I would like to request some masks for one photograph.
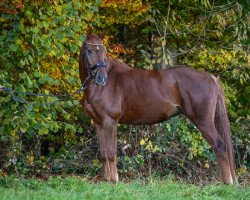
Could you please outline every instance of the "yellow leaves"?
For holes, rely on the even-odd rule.
[[[57,0],[53,0],[54,5],[58,6],[58,1]]]
[[[201,133],[200,135],[199,133],[197,134],[196,132],[192,132],[192,138],[197,141],[201,141],[202,139]]]
[[[235,57],[236,53],[235,51],[230,51],[230,54],[233,56],[231,57]]]
[[[31,24],[36,24],[36,20],[33,18],[31,18],[30,22],[31,20]]]
[[[40,158],[43,162],[44,160],[45,162],[46,158],[45,156],[41,156]]]
[[[145,140],[143,138],[140,142],[140,144],[142,147],[145,143]]]
[[[118,45],[113,45],[109,47],[113,50],[114,53],[126,53],[126,51],[122,45],[120,44],[116,44]]]
[[[4,22],[5,20],[5,19],[0,17],[0,22]]]
[[[150,138],[144,138],[142,139],[141,139],[139,143],[140,143],[141,146],[145,146],[145,149],[149,151],[149,152],[153,152],[154,153],[158,151],[159,151],[159,149],[157,145],[154,146],[150,140],[148,139]]]
[[[69,131],[64,132],[64,139],[67,141],[73,141],[75,137],[75,134],[72,132],[68,130]]]
[[[37,107],[33,108],[33,109],[35,112],[39,112],[39,108],[35,108]]]
[[[71,61],[69,60],[73,58],[68,54],[66,53],[61,56],[60,59],[55,58],[57,57],[51,55],[55,54],[54,49],[51,49],[51,50],[48,57],[49,59],[38,63],[40,69],[39,69],[44,75],[48,74],[49,78],[45,83],[46,83],[43,87],[49,91],[54,94],[65,93],[66,90],[69,93],[71,93],[77,89],[75,85],[72,85],[77,82],[75,80],[78,80],[78,73],[77,75],[78,68],[77,63],[70,65],[70,67],[66,66],[67,63]],[[67,73],[70,69],[71,73]],[[77,83],[77,87],[79,87],[78,83]],[[71,71],[76,71],[75,73]],[[80,93],[79,97],[79,99],[81,95]]]
[[[141,23],[143,21],[138,17],[149,10],[149,5],[145,3],[144,4],[142,0],[118,0],[120,1],[114,0],[104,0],[101,5],[106,11],[107,9],[106,13],[100,18],[104,21],[104,25],[111,25],[115,23],[119,24],[121,23],[125,24],[129,24],[132,26],[134,26]]]
[[[70,55],[65,54],[61,57],[67,62],[68,62],[70,57],[68,56]]]
[[[46,119],[49,120],[53,119],[52,118],[52,115],[49,113]]]
[[[163,40],[162,42],[162,46],[166,46],[166,40]]]
[[[199,52],[196,58],[197,60],[196,66],[200,66],[201,69],[205,68],[226,70],[230,65],[234,64],[235,60],[236,52],[231,50],[219,49],[216,51],[208,49],[207,49]]]
[[[92,159],[92,166],[95,168],[99,168],[97,169],[101,168],[101,164],[99,160],[98,159],[94,159],[93,161]]]
[[[92,159],[92,164],[95,165],[99,164],[100,163],[98,159],[94,159],[93,161]]]
[[[61,41],[61,43],[65,43],[68,42],[68,38],[64,37]]]
[[[52,49],[49,53],[49,56],[55,56],[56,54],[57,53],[53,50]]]
[[[50,63],[44,63],[43,66],[42,70],[44,73],[48,73],[49,74],[51,78],[61,80],[63,76],[62,77],[62,73],[60,69],[57,65]],[[50,54],[53,54],[53,50],[52,53]]]
[[[120,44],[116,44],[110,45],[109,43],[110,39],[112,41],[114,38],[114,36],[105,36],[103,40],[103,43],[107,46],[109,46],[107,54],[111,57],[114,58],[119,58],[120,56],[120,54],[125,54],[123,53],[130,54],[134,53],[134,50],[129,48],[125,48],[124,46]]]
[[[56,13],[60,16],[62,13],[62,7],[60,6],[55,6]]]
[[[22,39],[24,38],[21,37],[20,38],[16,40],[16,44],[20,45],[22,49],[23,53],[24,52],[28,49],[29,49],[29,47],[26,41]]]
[[[149,5],[145,4],[144,5],[142,0],[110,0],[105,0],[103,1],[102,2],[102,7],[110,7],[120,9],[125,9],[131,12],[145,12],[149,9]]]
[[[155,153],[159,151],[160,150],[156,144],[152,150],[153,153]]]
[[[0,170],[0,176],[8,176],[7,172],[4,172],[1,168]]]
[[[40,130],[39,128],[38,134],[41,135],[47,135],[49,133],[49,129],[45,128],[41,128]]]
[[[27,163],[32,166],[34,165],[34,159],[35,159],[33,155],[29,155],[25,158],[27,159]]]
[[[238,171],[240,175],[241,174],[246,174],[247,173],[247,169],[246,166],[241,166]]]
[[[204,165],[204,168],[209,169],[210,167],[209,163],[206,162]]]
[[[152,142],[150,140],[146,146],[146,149],[149,150],[153,149],[152,148]]]
[[[16,128],[10,131],[10,136],[11,134],[12,139],[18,140],[20,137],[18,133],[19,133],[19,132],[18,128]],[[19,128],[22,132],[21,128],[22,128],[24,127],[19,127]]]
[[[193,156],[197,156],[198,150],[196,147],[193,147],[191,150],[191,151],[193,155]]]
[[[15,42],[20,45],[22,44],[22,40],[20,39],[19,39]]]

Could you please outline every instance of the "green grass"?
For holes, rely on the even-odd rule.
[[[155,200],[160,199],[168,200],[195,199],[203,200],[210,199],[228,199],[232,200],[239,199],[250,199],[250,186],[230,185],[211,185],[202,187],[193,185],[176,182],[169,180],[157,180],[149,182],[139,181],[135,181],[128,183],[121,182],[117,184],[111,184],[103,182],[95,184],[83,179],[83,180],[71,177],[63,179],[59,177],[49,179],[48,181],[43,181],[36,179],[22,179],[11,177],[0,177],[0,200],[37,200],[41,199],[52,200],[60,200],[64,199],[71,200],[77,199],[86,200],[114,199],[121,200],[144,200],[151,199]]]

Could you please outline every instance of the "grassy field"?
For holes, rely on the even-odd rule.
[[[202,200],[211,199],[228,199],[232,200],[239,199],[250,199],[250,186],[241,186],[211,185],[202,187],[193,185],[176,182],[169,180],[156,180],[149,182],[139,181],[135,181],[128,183],[111,184],[102,182],[95,184],[83,179],[74,178],[72,177],[63,179],[59,177],[49,179],[48,181],[43,181],[36,179],[22,179],[10,177],[0,177],[0,200],[37,200],[41,199],[52,200],[60,200],[64,199],[71,200],[77,199],[96,200],[104,199],[131,200],[163,199],[167,200],[196,199]]]

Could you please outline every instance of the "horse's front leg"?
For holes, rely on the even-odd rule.
[[[105,180],[114,182],[118,182],[117,163],[117,122],[116,122],[111,119],[107,119],[103,121],[101,125],[97,124],[95,124],[96,131],[98,138],[100,146],[100,156],[103,163],[103,176]]]

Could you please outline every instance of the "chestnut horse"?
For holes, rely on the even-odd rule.
[[[134,69],[107,56],[102,40],[98,36],[89,34],[81,47],[79,61],[80,78],[83,83],[87,81],[87,88],[84,93],[83,102],[84,107],[87,113],[93,121],[100,145],[100,154],[103,164],[104,179],[108,181],[118,182],[117,163],[117,127],[118,123],[125,124],[153,124],[161,122],[181,113],[185,115],[199,130],[204,138],[211,146],[217,157],[221,181],[225,183],[234,183],[236,179],[232,146],[232,142],[229,122],[226,109],[224,93],[217,79],[212,75],[187,67],[178,67],[170,69],[156,70],[140,70]]]

